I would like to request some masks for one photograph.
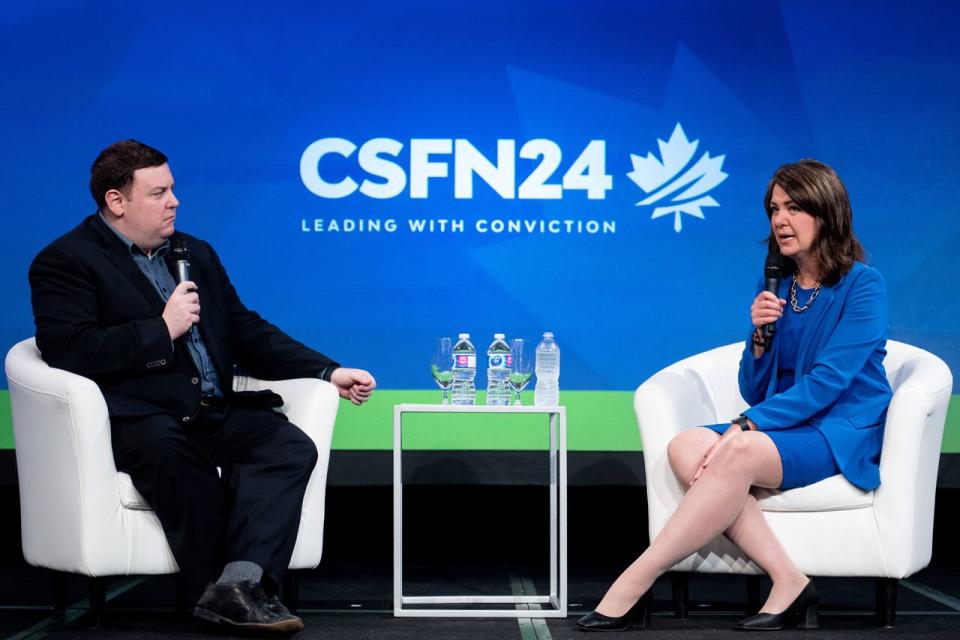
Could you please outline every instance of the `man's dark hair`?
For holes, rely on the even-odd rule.
[[[771,204],[773,187],[778,184],[796,205],[816,218],[819,226],[818,235],[813,250],[818,262],[822,283],[829,286],[833,285],[852,268],[854,261],[865,261],[865,253],[852,228],[852,209],[846,188],[836,172],[826,164],[809,159],[779,167],[769,184],[764,199],[764,205],[768,218],[772,215]],[[791,274],[797,271],[796,262],[784,256],[784,273]],[[777,246],[775,233],[772,229],[768,239],[768,249],[775,250]]]
[[[101,152],[91,166],[90,187],[91,193],[100,210],[106,207],[105,196],[106,192],[115,189],[120,190],[125,196],[129,197],[135,171],[142,168],[157,167],[167,163],[168,159],[162,152],[133,139],[113,143]]]

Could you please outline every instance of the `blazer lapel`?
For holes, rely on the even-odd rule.
[[[123,242],[109,229],[105,228],[106,223],[99,219],[99,214],[93,214],[92,228],[104,250],[104,255],[130,282],[140,293],[157,313],[162,315],[165,305],[163,300],[138,267]]]
[[[822,332],[821,326],[826,318],[833,315],[832,309],[836,296],[833,287],[822,287],[817,298],[807,311],[813,317],[809,317],[803,331],[800,343],[800,351],[797,356],[796,369],[797,375],[808,372],[812,362],[808,362],[810,354],[819,352],[821,344],[812,344],[816,336],[820,336],[824,339],[829,339],[829,335]]]

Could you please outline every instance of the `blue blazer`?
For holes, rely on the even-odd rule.
[[[806,312],[810,315],[803,333],[796,361],[794,386],[776,394],[779,342],[774,338],[772,349],[758,358],[754,358],[751,340],[747,340],[739,371],[740,393],[751,406],[745,413],[762,431],[789,429],[801,425],[811,425],[823,434],[841,471],[850,482],[864,490],[873,490],[880,484],[879,463],[887,407],[892,396],[883,365],[888,331],[887,293],[885,283],[877,269],[856,262],[851,270],[833,287],[823,287],[816,301]],[[780,285],[779,298],[788,299],[789,278]]]

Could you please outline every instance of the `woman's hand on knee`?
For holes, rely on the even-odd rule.
[[[706,453],[703,460],[692,478],[689,482],[689,486],[692,486],[703,474],[719,450],[743,431],[738,424],[732,424]]]
[[[667,456],[670,467],[678,481],[685,486],[689,486],[690,481],[703,459],[705,454],[715,443],[719,439],[720,435],[710,429],[699,427],[685,430],[673,437],[667,446]]]

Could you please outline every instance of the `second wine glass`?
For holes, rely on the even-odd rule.
[[[532,375],[532,360],[530,355],[529,346],[524,339],[517,338],[512,340],[510,344],[511,352],[511,369],[509,377],[510,385],[515,394],[515,405],[521,405],[521,392],[526,387],[530,380]]]
[[[431,365],[431,369],[433,378],[440,388],[442,392],[442,404],[449,404],[449,388],[453,381],[453,345],[450,337],[442,337],[435,340],[433,355]]]

